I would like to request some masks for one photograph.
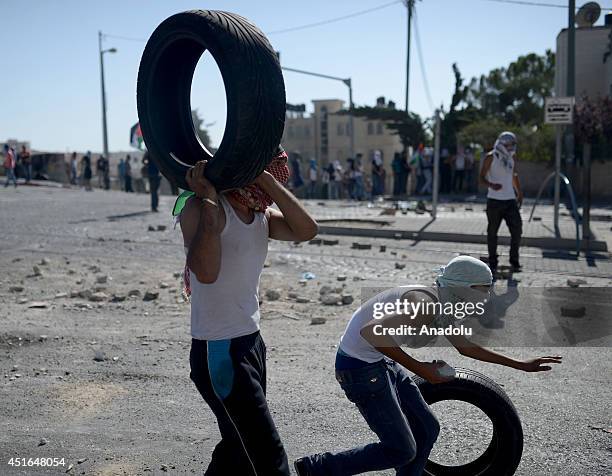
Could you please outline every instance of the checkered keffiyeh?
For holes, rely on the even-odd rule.
[[[242,204],[257,212],[262,212],[273,203],[272,198],[257,185],[253,184],[227,192],[228,195],[234,198]],[[285,184],[288,182],[289,176],[288,157],[285,151],[280,148],[270,163],[266,166],[265,170],[272,174],[278,182]]]

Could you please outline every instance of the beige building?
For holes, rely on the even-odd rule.
[[[575,88],[576,96],[579,97],[585,94],[593,99],[607,95],[612,96],[612,13],[605,16],[605,26],[588,26],[575,28]],[[563,29],[557,37],[555,80],[555,92],[557,96],[565,96],[567,89],[567,53],[568,29]]]
[[[344,108],[345,101],[336,99],[313,100],[314,111],[311,115],[301,112],[288,111],[282,140],[283,146],[288,153],[299,153],[304,160],[303,165],[309,160],[315,158],[320,168],[325,166],[331,161],[340,160],[344,167],[347,160],[351,155],[351,118]],[[371,173],[371,160],[376,150],[381,152],[386,171],[388,185],[392,177],[391,164],[394,154],[403,150],[399,137],[386,127],[383,121],[366,119],[361,117],[354,117],[352,121],[354,130],[354,148],[355,156],[362,154],[362,164],[367,175]]]

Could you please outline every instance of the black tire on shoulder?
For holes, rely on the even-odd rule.
[[[462,401],[476,406],[486,414],[493,424],[493,434],[491,442],[485,452],[475,460],[460,466],[447,466],[436,463],[430,460],[426,465],[425,474],[432,476],[510,476],[514,474],[521,460],[523,447],[523,434],[521,421],[513,404],[503,389],[492,380],[479,372],[467,369],[456,369],[457,375],[453,381],[440,384],[432,384],[419,377],[414,377],[415,382],[419,388],[426,402],[430,405],[440,401],[453,400]]]
[[[137,86],[137,106],[143,138],[151,157],[164,176],[182,188],[188,189],[185,179],[187,169],[200,160],[209,160],[205,174],[219,191],[247,185],[262,172],[271,159],[282,138],[286,108],[284,83],[277,55],[263,33],[245,18],[233,13],[208,10],[196,10],[183,12],[169,17],[156,28],[145,47],[140,64]],[[219,67],[226,91],[227,115],[223,139],[214,157],[202,144],[196,134],[191,115],[191,86],[195,67],[201,56],[207,49]]]

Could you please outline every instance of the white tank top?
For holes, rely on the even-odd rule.
[[[378,294],[370,299],[358,308],[352,316],[340,340],[339,347],[342,352],[351,357],[370,363],[380,361],[385,356],[360,335],[361,329],[374,318],[374,303],[392,303],[401,298],[408,290],[423,289],[431,295],[437,296],[437,291],[429,287],[418,285],[407,285],[389,289]],[[412,348],[420,348],[432,343],[437,337],[433,335],[398,336],[394,338],[398,345],[402,345]],[[453,319],[447,316],[437,315],[429,326],[434,327],[443,327],[452,323]]]
[[[219,274],[216,281],[210,284],[199,283],[194,273],[190,271],[191,294],[191,332],[193,338],[203,340],[224,340],[250,334],[259,330],[260,315],[259,310],[259,280],[267,254],[269,232],[268,221],[264,213],[256,212],[252,223],[246,224],[238,217],[224,195],[219,195],[219,201],[225,212],[225,225],[221,235],[221,262]]]
[[[511,200],[516,198],[515,190],[513,186],[514,160],[510,158],[505,165],[503,161],[495,152],[492,156],[491,166],[487,175],[487,179],[489,182],[502,184],[502,188],[498,190],[493,190],[489,186],[487,196],[489,198],[499,200]]]

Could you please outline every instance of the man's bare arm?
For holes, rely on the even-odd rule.
[[[280,212],[271,209],[267,212],[270,226],[270,237],[277,240],[296,241],[305,241],[314,237],[318,232],[318,226],[316,222],[299,201],[296,197],[292,194],[269,173],[264,171],[254,182],[261,187],[269,195],[279,208]]]

